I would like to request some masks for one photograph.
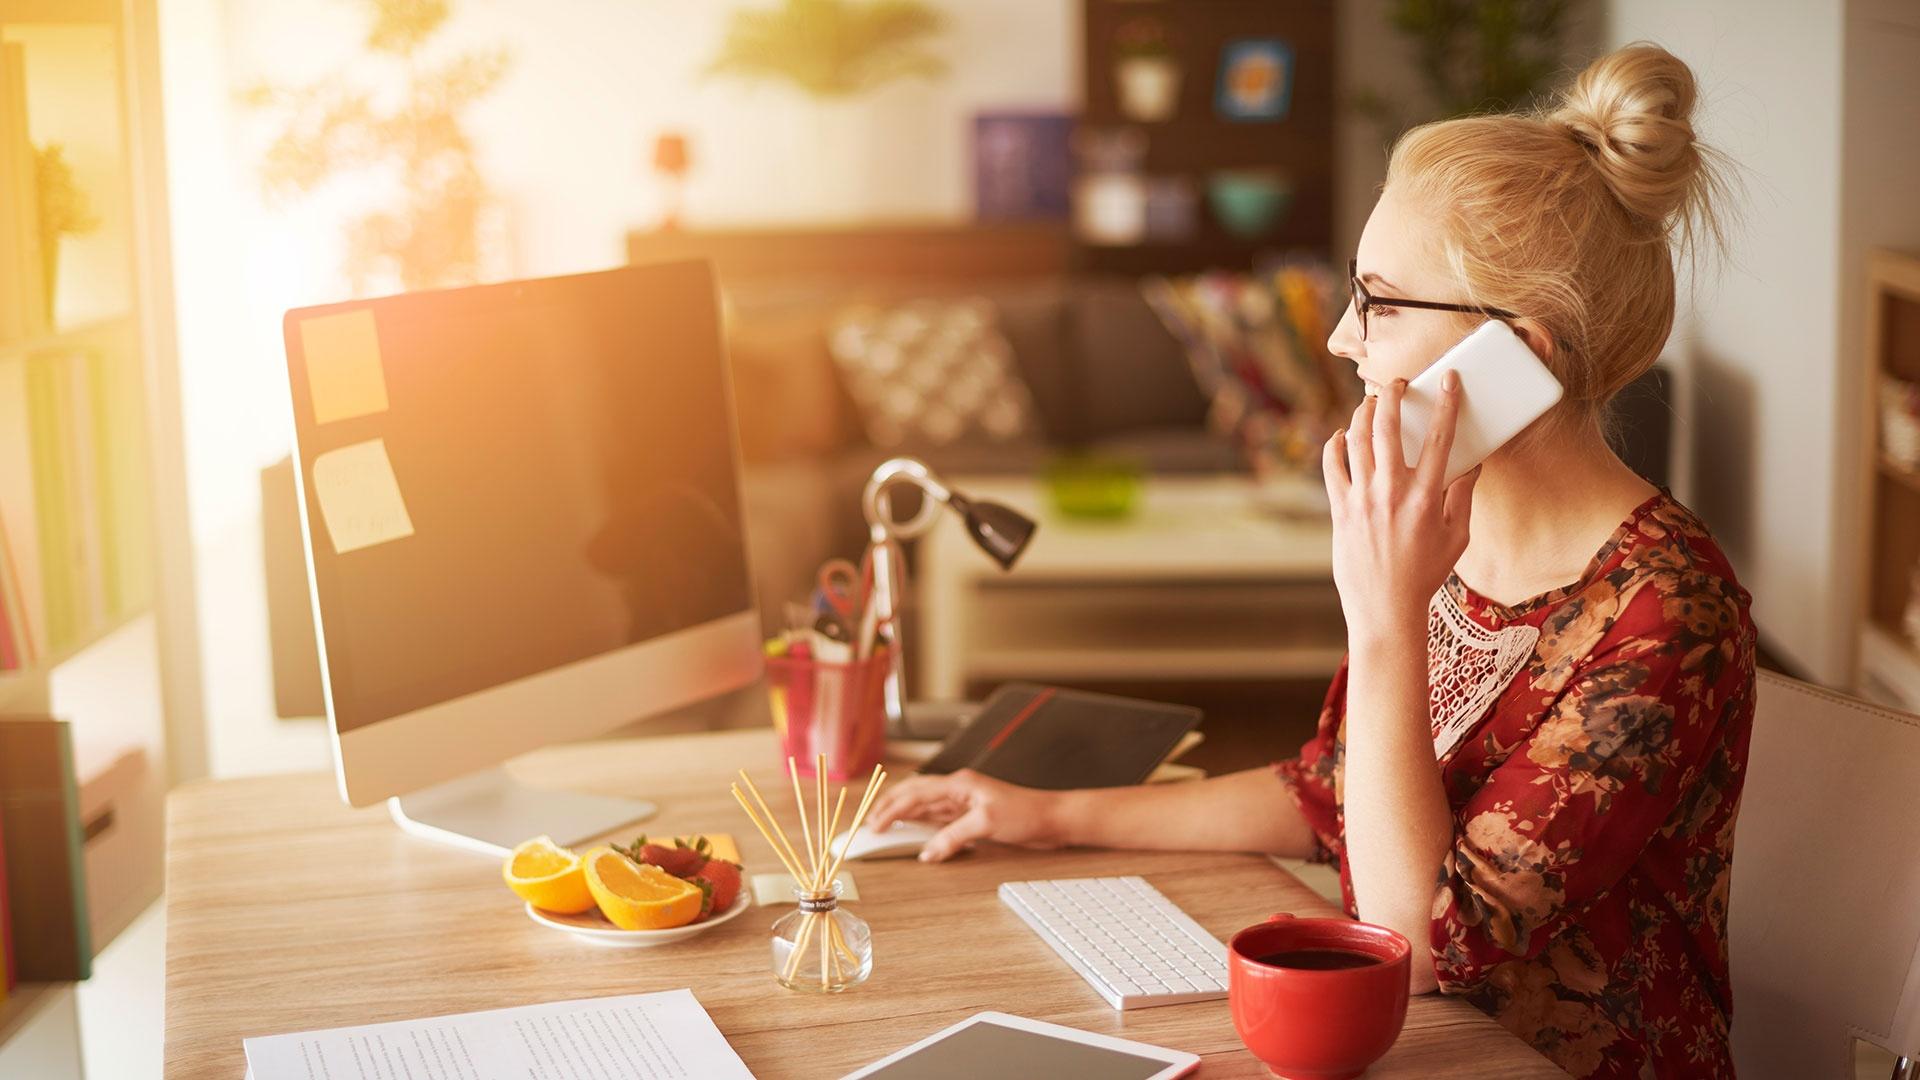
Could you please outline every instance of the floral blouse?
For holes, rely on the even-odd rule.
[[[1451,575],[1435,598],[1429,650],[1437,760],[1456,823],[1453,844],[1443,859],[1433,905],[1430,952],[1441,991],[1465,996],[1575,1077],[1731,1077],[1731,1003],[1726,930],[1734,825],[1746,761],[1754,697],[1754,637],[1747,593],[1701,522],[1663,491],[1634,510],[1576,583],[1509,607],[1482,598]],[[1329,689],[1316,734],[1296,758],[1273,767],[1301,806],[1323,861],[1338,862],[1347,911],[1357,911],[1344,849],[1343,770],[1346,671],[1344,663]]]

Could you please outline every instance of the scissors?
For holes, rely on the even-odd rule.
[[[869,601],[872,582],[872,559],[870,551],[857,568],[850,560],[839,558],[830,559],[821,567],[818,577],[818,587],[814,595],[815,605],[833,615],[850,628],[856,623],[858,614],[865,609]]]

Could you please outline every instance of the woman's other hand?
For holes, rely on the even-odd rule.
[[[1443,488],[1444,473],[1454,436],[1461,402],[1458,374],[1447,372],[1431,427],[1415,466],[1407,467],[1402,449],[1401,408],[1408,383],[1398,379],[1363,401],[1353,415],[1351,428],[1333,434],[1323,449],[1323,474],[1332,510],[1333,572],[1352,639],[1425,628],[1427,605],[1467,547],[1472,490],[1481,470],[1477,467]]]
[[[890,787],[878,797],[870,811],[866,827],[878,833],[899,820],[916,820],[946,826],[923,847],[919,859],[928,862],[943,861],[979,840],[993,840],[1012,845],[1039,848],[1059,847],[1065,842],[1055,815],[1060,793],[1018,786],[979,774],[967,768],[948,775],[914,776]]]

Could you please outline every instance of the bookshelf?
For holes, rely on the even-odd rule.
[[[164,173],[160,139],[156,0],[0,0],[0,717],[58,717],[70,724],[86,880],[86,926],[95,957],[162,892],[163,802],[168,785],[200,773],[198,658],[194,641],[177,374],[173,346]],[[0,1003],[0,1075],[80,1076],[74,983],[25,981]]]
[[[1304,249],[1326,258],[1332,245],[1336,95],[1335,3],[1325,0],[1082,0],[1082,130],[1109,132],[1131,129],[1144,137],[1143,175],[1185,181],[1195,193],[1195,227],[1189,235],[1122,245],[1078,243],[1073,254],[1076,270],[1131,276],[1152,273],[1187,273],[1220,268],[1248,271],[1264,255]],[[1216,95],[1226,48],[1247,39],[1284,41],[1292,56],[1290,105],[1279,120],[1237,120],[1221,114]],[[1168,53],[1181,71],[1175,109],[1166,118],[1143,120],[1129,113],[1120,99],[1115,66],[1129,29],[1146,23],[1164,28]],[[1222,170],[1282,170],[1292,183],[1290,204],[1270,231],[1254,235],[1237,234],[1223,225],[1209,199],[1209,179]]]
[[[1865,519],[1861,530],[1865,575],[1864,619],[1859,628],[1857,684],[1864,694],[1912,711],[1920,711],[1920,647],[1906,617],[1910,605],[1920,602],[1913,594],[1916,581],[1920,581],[1920,470],[1896,460],[1888,451],[1880,411],[1881,385],[1889,378],[1920,384],[1920,257],[1881,249],[1869,255],[1866,341],[1867,415]]]

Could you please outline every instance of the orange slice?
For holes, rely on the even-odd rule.
[[[655,866],[636,863],[607,846],[593,848],[582,856],[587,886],[603,914],[618,927],[629,930],[662,929],[686,925],[699,916],[702,905],[702,891],[698,885],[675,877]]]
[[[520,844],[506,859],[503,868],[503,879],[515,893],[538,908],[562,914],[577,914],[593,909],[596,901],[589,888],[581,859],[570,850],[557,846],[545,835]]]

